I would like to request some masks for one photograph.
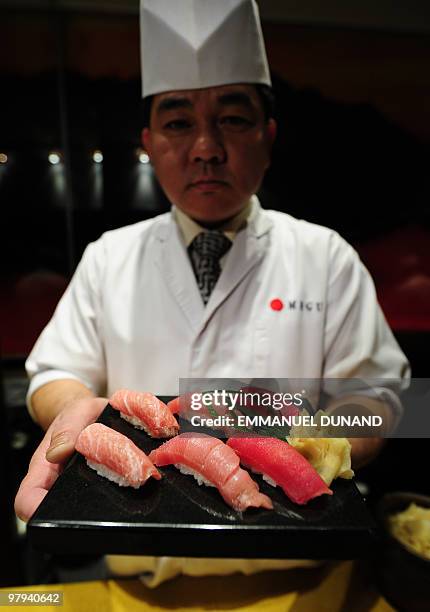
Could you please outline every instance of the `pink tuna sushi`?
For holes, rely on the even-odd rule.
[[[178,396],[168,402],[167,406],[172,413],[173,414],[178,414],[183,410],[184,406],[188,407],[188,403],[186,404],[185,405],[185,401],[187,401],[187,396]]]
[[[79,436],[75,446],[76,450],[86,457],[87,464],[101,475],[106,477],[121,486],[130,486],[138,489],[151,476],[158,480],[162,477],[148,457],[128,438],[120,433],[100,423],[95,423],[86,427]]]
[[[313,498],[325,494],[332,495],[332,491],[327,486],[313,467],[299,452],[286,442],[276,438],[254,437],[237,437],[228,439],[227,445],[236,452],[242,464],[254,471],[262,474],[264,479],[273,486],[279,485],[288,497],[295,503],[303,505]]]
[[[168,406],[151,393],[134,391],[122,389],[115,392],[109,400],[110,405],[114,408],[120,411],[121,417],[131,423],[137,428],[142,429],[149,435],[154,438],[167,438],[175,436],[179,430],[179,425]]]
[[[184,433],[166,442],[150,453],[149,458],[158,466],[173,464],[183,472],[194,476],[199,484],[216,487],[226,502],[237,511],[242,511],[250,507],[261,507],[272,509],[273,505],[269,497],[259,492],[259,488],[246,471],[240,468],[239,459],[235,453],[220,440],[209,435]]]

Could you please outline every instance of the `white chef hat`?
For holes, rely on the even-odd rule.
[[[250,83],[271,85],[270,76],[256,0],[141,0],[141,56],[143,97],[169,91],[202,88],[233,83]]]

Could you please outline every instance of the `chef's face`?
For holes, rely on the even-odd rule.
[[[169,92],[154,96],[152,103],[149,128],[143,129],[143,144],[149,155],[159,181],[170,201],[195,220],[208,225],[219,223],[235,215],[245,207],[251,195],[257,191],[270,161],[270,153],[276,130],[274,119],[266,120],[259,94],[253,85],[228,85],[203,89]]]

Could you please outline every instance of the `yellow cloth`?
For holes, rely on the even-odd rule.
[[[69,584],[43,585],[0,589],[0,591],[18,590],[22,591],[35,590],[64,591],[63,607],[44,606],[43,610],[54,612],[92,612],[99,610],[106,612],[162,612],[166,611],[185,612],[223,611],[230,612],[394,612],[393,608],[372,588],[353,562],[344,562],[316,569],[269,572],[258,574],[251,579],[241,575],[197,579],[183,576],[154,590],[150,590],[137,580],[114,580]],[[28,607],[14,606],[14,610],[29,611]]]
[[[267,570],[282,570],[300,567],[313,567],[321,563],[309,560],[260,559],[220,558],[159,557],[151,556],[140,556],[110,555],[106,557],[107,566],[115,576],[131,576],[141,574],[140,578],[147,587],[153,588],[168,580],[182,574],[195,577],[208,576],[225,576],[230,574],[239,573],[249,575]]]

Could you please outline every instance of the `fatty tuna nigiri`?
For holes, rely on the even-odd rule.
[[[109,400],[110,405],[114,408],[120,411],[120,416],[138,428],[142,429],[149,435],[154,438],[168,438],[176,435],[179,430],[179,425],[168,406],[151,393],[134,391],[122,389],[115,392]]]
[[[325,494],[332,495],[332,492],[309,462],[288,443],[276,438],[262,437],[235,437],[228,440],[227,445],[236,452],[243,465],[256,472],[263,474],[263,478],[270,484],[274,486],[279,485],[290,499],[297,504],[305,504],[312,498]]]
[[[184,433],[166,442],[150,453],[149,458],[158,466],[173,464],[183,472],[193,475],[199,483],[216,487],[226,502],[237,511],[242,511],[250,507],[263,507],[271,510],[273,506],[270,498],[260,492],[257,484],[246,471],[240,468],[239,459],[236,454],[219,439],[204,434]]]
[[[158,480],[162,477],[148,457],[128,438],[120,433],[100,423],[93,423],[85,428],[80,434],[75,445],[76,450],[85,456],[88,464],[92,469],[96,470],[99,475],[104,476],[121,486],[130,486],[138,489],[151,476]]]

